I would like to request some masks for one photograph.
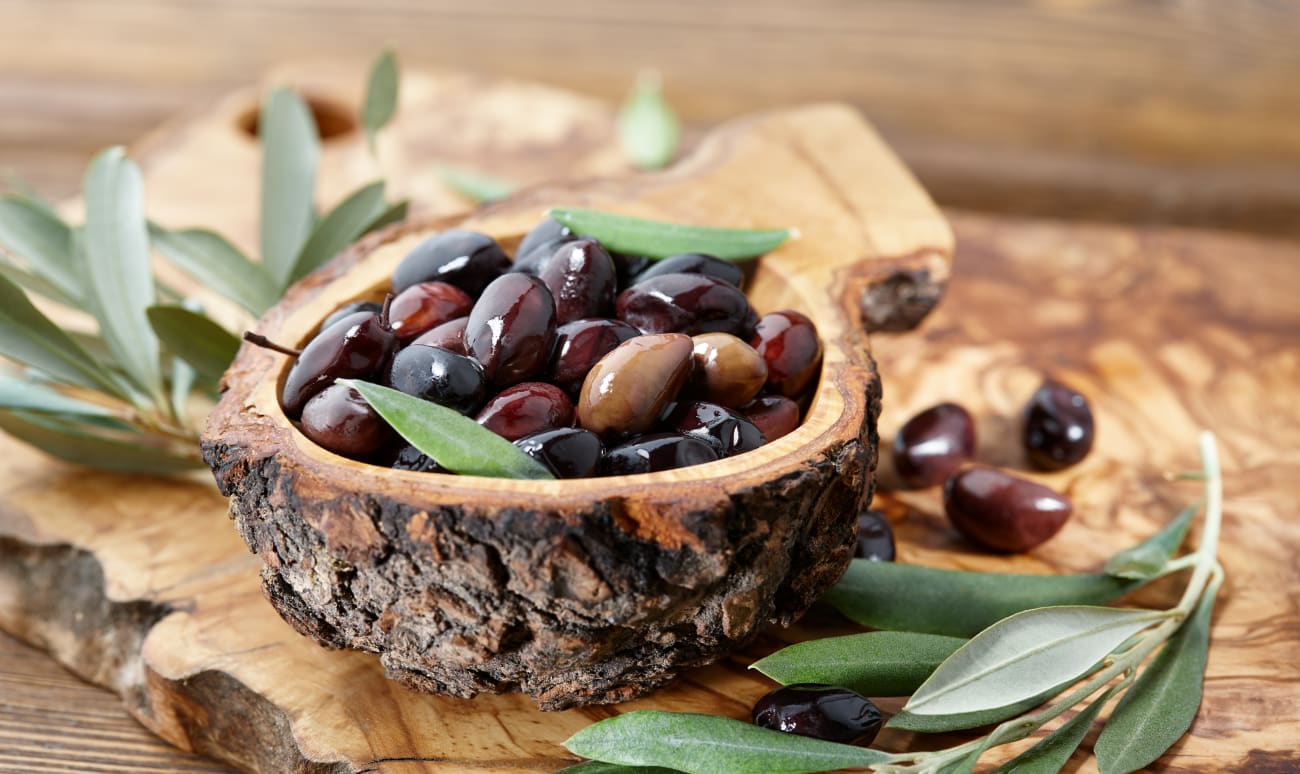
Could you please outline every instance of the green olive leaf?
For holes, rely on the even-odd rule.
[[[316,223],[298,255],[289,277],[289,283],[297,281],[319,268],[359,238],[376,219],[382,216],[388,208],[384,201],[385,183],[377,182],[363,187],[350,195]]]
[[[473,203],[478,204],[493,202],[506,198],[518,187],[515,183],[480,172],[461,167],[443,166],[439,173],[441,182],[458,194]]]
[[[855,622],[871,628],[970,637],[1010,615],[1029,609],[1058,605],[1091,605],[1107,603],[1142,585],[1146,581],[1118,579],[1104,573],[1073,575],[1033,575],[974,572],[854,559],[844,577],[822,598]]]
[[[366,226],[364,233],[368,234],[405,219],[409,208],[409,200],[401,200],[388,206]]]
[[[149,434],[119,430],[107,436],[100,425],[74,418],[17,411],[0,411],[0,429],[18,439],[66,462],[111,471],[136,474],[170,475],[205,468],[196,447],[182,451],[153,445],[154,438]]]
[[[1192,520],[1201,506],[1197,503],[1186,508],[1167,525],[1152,537],[1111,557],[1107,562],[1104,569],[1107,574],[1123,579],[1151,579],[1157,577],[1183,542]]]
[[[346,385],[356,390],[394,430],[423,453],[448,470],[464,475],[543,480],[554,478],[548,469],[507,440],[454,410],[386,387],[352,379],[338,379],[337,383]]]
[[[300,252],[312,229],[315,220],[313,194],[320,150],[319,134],[311,112],[305,101],[291,89],[280,87],[268,93],[259,120],[259,133],[263,151],[261,201],[261,234],[260,247],[263,265],[280,288],[288,287]]]
[[[1089,673],[1101,660],[1130,637],[1167,616],[1165,612],[1085,606],[1061,606],[1030,610],[1015,614],[981,632],[946,659],[902,708],[913,715],[955,715],[996,709],[1040,695],[1044,691]]]
[[[875,750],[774,731],[729,718],[705,715],[646,710],[627,713],[589,725],[565,741],[564,746],[577,755],[609,763],[638,766],[658,766],[694,774],[803,774],[866,766],[884,761],[889,756]]]
[[[172,357],[170,381],[172,410],[176,417],[184,421],[188,414],[190,397],[195,385],[197,374],[191,366],[179,357]]]
[[[101,331],[118,365],[143,390],[163,402],[159,343],[148,322],[145,309],[156,302],[156,296],[144,208],[143,180],[138,166],[126,156],[124,148],[114,147],[97,154],[87,171],[84,184],[86,219],[83,244],[94,311],[100,322]]]
[[[675,115],[663,97],[658,76],[642,76],[620,110],[617,122],[618,135],[621,147],[626,157],[635,165],[643,169],[656,169],[664,167],[673,160],[679,145],[680,125]]]
[[[680,774],[675,770],[654,766],[628,766],[597,761],[587,761],[557,771],[552,774]]]
[[[567,227],[576,234],[595,238],[611,251],[659,259],[683,253],[702,253],[726,260],[743,260],[768,253],[783,244],[792,234],[791,229],[739,229],[717,228],[672,223],[588,209],[560,208],[550,210],[547,214]]]
[[[105,407],[68,396],[43,384],[26,379],[4,376],[0,376],[0,408],[7,410],[19,410],[43,414],[60,414],[72,416],[84,416],[107,417],[114,416],[114,412]]]
[[[240,346],[240,339],[223,328],[201,313],[179,306],[152,306],[147,311],[149,321],[154,331],[170,352],[190,365],[201,378],[214,381],[219,380],[234,358]]]
[[[994,774],[1056,774],[1060,772],[1083,740],[1103,707],[1117,690],[1112,688],[1065,723],[1020,755],[996,769]]]
[[[753,663],[750,667],[785,685],[800,683],[818,683],[842,686],[867,696],[904,696],[912,694],[942,662],[966,642],[964,638],[909,632],[879,631],[868,633],[826,638],[793,644]]]
[[[260,316],[276,302],[280,295],[275,282],[262,266],[254,262],[221,235],[207,229],[191,229],[171,231],[151,223],[150,233],[153,244],[164,257],[208,288],[239,305],[255,316]]]
[[[4,257],[0,255],[0,274],[15,284],[30,292],[47,299],[64,305],[73,308],[79,307],[81,303],[80,299],[69,295],[60,287],[38,275],[34,274],[6,261]]]
[[[79,299],[85,294],[83,273],[78,265],[72,243],[72,230],[42,203],[27,196],[11,194],[0,197],[0,246],[23,260],[30,272],[58,289],[61,294],[73,299]]]
[[[1209,644],[1210,624],[1219,581],[1215,580],[1204,593],[1195,610],[1132,684],[1112,713],[1093,748],[1102,774],[1124,774],[1144,768],[1156,760],[1185,734],[1194,721],[1202,699],[1202,687]]]
[[[903,710],[894,714],[886,724],[886,727],[922,733],[944,733],[981,727],[1001,722],[1021,714],[1040,705],[1063,689],[1066,684],[1054,686],[1032,697],[994,708],[969,712],[938,715],[916,714]]]
[[[375,135],[390,121],[396,110],[399,91],[399,75],[395,52],[390,48],[386,48],[375,61],[371,67],[361,113],[361,120],[372,155],[375,151]]]

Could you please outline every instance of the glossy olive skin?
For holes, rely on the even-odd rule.
[[[946,482],[944,489],[945,513],[955,528],[973,542],[995,551],[1012,553],[1026,551],[1048,540],[1062,528],[1072,514],[1072,505],[1067,498],[1042,485],[993,469],[977,467],[961,471]]]
[[[616,317],[648,333],[682,332],[691,335],[709,332],[726,332],[747,340],[753,332],[757,317],[744,294],[736,287],[708,275],[676,273],[661,275],[636,284],[620,293],[616,301]]]
[[[577,428],[557,428],[526,436],[513,442],[516,446],[548,468],[557,478],[579,478],[597,476],[604,453],[604,449],[599,437],[589,431]]]
[[[556,249],[541,269],[538,275],[550,291],[555,302],[557,324],[565,324],[579,319],[608,316],[612,311],[616,285],[615,267],[609,254],[595,239],[583,238],[563,244]]]
[[[868,699],[848,689],[832,686],[805,683],[788,685],[776,689],[764,696],[753,707],[752,718],[755,725],[779,731],[836,742],[869,745],[875,738],[883,723],[883,717],[879,709]]]
[[[728,407],[738,407],[752,400],[766,384],[768,371],[765,359],[751,346],[735,336],[725,333],[707,333],[694,336],[693,354],[694,370],[689,390],[691,394]]]
[[[482,405],[487,395],[486,382],[480,365],[474,359],[440,348],[417,344],[413,344],[401,350],[394,358],[388,374],[387,385],[402,392],[434,402],[465,414],[473,413]]]
[[[766,443],[762,433],[753,423],[739,414],[718,404],[701,401],[685,401],[678,404],[666,418],[665,424],[681,435],[698,439],[708,443],[721,458],[753,450]]]
[[[548,217],[532,229],[521,241],[515,252],[515,259],[511,270],[535,275],[539,274],[546,261],[560,245],[578,238],[568,228],[555,219]]]
[[[389,467],[393,469],[432,473],[442,473],[448,471],[409,443],[398,450],[389,463]]]
[[[358,312],[347,316],[322,331],[306,345],[288,372],[280,396],[281,407],[291,419],[299,417],[307,401],[339,378],[370,378],[383,373],[398,345],[397,337],[381,313]]]
[[[299,424],[304,435],[320,446],[339,455],[359,460],[364,459],[381,450],[391,442],[395,432],[374,410],[356,390],[341,384],[332,384],[305,403]]]
[[[769,443],[788,434],[797,428],[800,422],[801,411],[797,403],[791,399],[780,395],[760,395],[750,402],[739,407],[738,411],[757,426]]]
[[[674,401],[689,377],[692,365],[692,340],[685,335],[672,333],[639,336],[628,340],[603,357],[589,372],[579,393],[577,412],[579,425],[600,435],[641,433],[651,428],[668,405]]]
[[[589,318],[570,322],[558,327],[551,361],[547,369],[548,380],[573,395],[577,394],[584,380],[596,362],[625,341],[640,335],[640,330],[621,321],[601,318]]]
[[[920,488],[936,485],[944,481],[974,456],[976,445],[974,420],[962,406],[952,403],[943,403],[922,411],[902,426],[894,437],[893,452],[895,468],[900,477],[909,487]]]
[[[416,284],[399,293],[392,301],[389,314],[391,323],[400,340],[407,342],[444,323],[468,315],[474,303],[473,299],[461,289],[443,282],[430,281]]]
[[[1095,425],[1090,405],[1084,396],[1061,383],[1048,379],[1038,389],[1029,400],[1024,413],[1024,443],[1030,462],[1039,469],[1054,471],[1070,467],[1085,458],[1093,446]]]
[[[574,418],[573,404],[566,393],[555,386],[544,382],[525,382],[513,386],[492,397],[477,414],[475,421],[510,441],[543,431],[572,425]]]
[[[340,320],[352,314],[359,312],[368,312],[377,313],[381,311],[383,305],[373,302],[352,302],[341,306],[325,318],[319,329],[324,330]]]
[[[601,472],[606,476],[640,474],[686,467],[713,461],[719,458],[709,444],[696,438],[689,438],[671,433],[660,433],[637,437],[608,450],[601,465]]]
[[[875,561],[895,562],[896,554],[896,545],[891,525],[882,512],[872,509],[861,511],[857,520],[857,542],[854,557]]]
[[[498,278],[485,288],[469,315],[464,334],[466,351],[482,365],[485,376],[490,384],[502,388],[527,380],[538,374],[550,359],[556,321],[555,303],[550,292],[540,279],[520,273],[509,273]]]
[[[797,311],[783,310],[764,315],[759,320],[750,343],[768,364],[768,386],[773,392],[796,399],[809,388],[817,376],[822,359],[823,349],[815,326],[809,318]]]
[[[661,275],[675,273],[702,274],[708,275],[739,288],[743,285],[744,273],[738,265],[709,255],[697,253],[688,253],[668,257],[654,263],[632,279],[634,285]]]
[[[510,260],[495,240],[485,234],[461,229],[452,229],[432,236],[417,245],[401,262],[392,274],[392,289],[397,294],[417,283],[436,280],[454,285],[476,298],[486,286],[510,267]]]
[[[635,282],[635,278],[655,262],[648,257],[618,253],[611,253],[616,269],[617,285],[619,290],[625,289]]]
[[[468,322],[467,315],[443,323],[415,338],[411,343],[415,344],[439,347],[463,355],[467,354],[464,338],[464,332]]]

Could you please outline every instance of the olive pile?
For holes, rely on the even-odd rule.
[[[279,396],[282,408],[312,441],[339,455],[400,469],[439,472],[441,467],[402,440],[354,389],[334,383],[337,378],[363,378],[453,409],[507,439],[562,478],[643,473],[694,465],[751,450],[795,430],[818,375],[823,349],[812,321],[788,309],[758,316],[742,291],[743,275],[739,266],[702,253],[679,255],[656,261],[610,253],[596,239],[578,237],[549,218],[523,238],[513,262],[492,237],[467,230],[444,231],[418,244],[392,274],[392,292],[383,305],[356,301],[334,311],[302,351],[289,350],[252,335],[249,340],[296,356]]]

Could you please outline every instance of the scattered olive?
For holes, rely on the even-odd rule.
[[[721,458],[756,449],[765,442],[761,431],[746,418],[718,404],[700,401],[686,401],[678,404],[666,418],[666,424],[682,435],[707,442]]]
[[[557,324],[564,324],[578,319],[607,316],[612,310],[616,284],[615,267],[609,254],[596,240],[585,238],[565,243],[559,246],[541,269],[538,275],[550,291],[555,301]]]
[[[305,346],[289,370],[281,392],[281,406],[289,417],[298,418],[308,400],[340,378],[371,378],[383,372],[398,345],[398,340],[389,323],[385,311],[378,312],[358,312],[347,316],[322,331]]]
[[[402,392],[428,400],[466,414],[476,411],[482,404],[487,394],[483,372],[479,364],[471,358],[437,347],[414,344],[401,350],[394,358],[388,376],[388,385]]]
[[[364,459],[383,449],[394,437],[394,431],[356,390],[341,384],[332,384],[308,400],[302,411],[300,425],[304,435],[320,446],[339,455],[355,459]]]
[[[556,428],[520,438],[514,442],[516,446],[545,465],[559,478],[579,478],[597,475],[604,452],[603,446],[598,436],[589,431],[577,428]]]
[[[744,294],[734,286],[708,275],[677,273],[660,275],[634,285],[621,293],[616,300],[617,317],[647,333],[681,332],[691,334],[710,332],[724,332],[746,338],[752,334],[757,318]]]
[[[786,397],[797,398],[811,386],[816,376],[822,360],[822,346],[814,324],[804,315],[796,311],[785,310],[767,314],[759,319],[750,342],[768,365],[768,385],[773,391]]]
[[[990,468],[975,467],[961,471],[947,481],[944,488],[944,505],[946,514],[953,526],[967,538],[985,547],[1001,552],[1022,552],[1041,544],[1059,531],[1072,514],[1072,506],[1067,498],[1042,485]]]
[[[716,460],[717,455],[709,444],[696,438],[690,438],[671,433],[660,433],[637,437],[609,450],[603,460],[602,471],[605,475],[628,475],[668,470],[700,464]]]
[[[769,443],[790,433],[798,426],[800,418],[800,408],[792,399],[779,395],[760,395],[750,402],[739,407],[738,411],[756,425]]]
[[[742,269],[735,263],[725,261],[710,255],[695,253],[687,253],[668,257],[654,263],[633,278],[633,285],[658,276],[674,273],[703,274],[714,277],[738,288],[742,287],[744,276]]]
[[[486,287],[470,313],[464,335],[466,350],[481,364],[487,381],[498,387],[505,387],[528,379],[537,374],[550,358],[556,319],[555,304],[550,292],[540,279],[525,274],[511,273],[499,277]]]
[[[693,354],[694,368],[691,387],[692,391],[711,401],[730,407],[738,407],[752,400],[765,385],[768,375],[766,361],[753,347],[733,335],[725,333],[706,333],[694,336]]]
[[[588,374],[580,391],[577,407],[579,426],[602,435],[613,433],[639,433],[650,429],[667,406],[674,401],[691,372],[692,340],[683,334],[669,333],[639,336],[625,341],[598,361]]]
[[[397,294],[417,283],[436,280],[455,285],[472,296],[478,296],[486,286],[510,267],[510,260],[493,238],[481,233],[459,229],[453,229],[431,236],[412,249],[392,274],[392,290]]]
[[[554,385],[542,382],[525,382],[510,387],[488,400],[476,417],[477,422],[501,436],[513,441],[525,436],[560,427],[568,427],[573,423],[574,413],[573,404],[565,392]]]
[[[430,281],[414,284],[395,296],[391,302],[390,317],[392,327],[402,341],[409,341],[446,322],[468,315],[473,305],[473,299],[461,289],[441,281]]]
[[[1066,468],[1081,461],[1092,448],[1094,436],[1094,419],[1087,398],[1063,384],[1048,378],[1035,392],[1026,406],[1024,424],[1024,443],[1031,463],[1041,469],[1053,471]]]
[[[621,321],[601,318],[591,318],[572,321],[557,328],[553,355],[549,368],[550,381],[573,395],[577,394],[583,382],[595,363],[623,342],[640,335],[639,330]]]
[[[415,338],[410,344],[439,347],[463,355],[467,354],[464,339],[464,333],[468,320],[468,316],[464,316],[443,323]]]
[[[895,560],[896,554],[895,541],[891,525],[882,512],[872,509],[861,511],[857,520],[858,535],[855,556],[866,560],[891,562]]]
[[[895,435],[893,447],[894,465],[901,479],[910,487],[921,488],[940,484],[973,457],[975,449],[975,432],[973,418],[963,407],[953,403],[943,403],[925,410],[908,420]]]
[[[759,726],[788,733],[843,743],[858,742],[867,746],[874,740],[883,723],[883,716],[874,703],[857,693],[842,687],[803,683],[783,686],[768,693],[755,704],[752,715],[753,723]]]

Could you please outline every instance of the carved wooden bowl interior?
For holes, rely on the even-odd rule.
[[[686,160],[665,173],[528,190],[464,219],[406,223],[362,242],[299,284],[258,324],[258,332],[286,344],[305,343],[332,310],[345,301],[382,297],[394,266],[422,239],[444,228],[461,227],[491,233],[509,252],[550,206],[590,207],[671,221],[728,227],[795,227],[799,235],[759,261],[746,290],[758,314],[792,307],[815,321],[826,351],[816,394],[800,429],[755,451],[704,465],[645,475],[537,482],[397,471],[343,459],[308,442],[279,409],[276,391],[290,363],[281,355],[246,345],[225,376],[226,391],[205,431],[203,447],[246,543],[264,559],[263,587],[276,609],[299,631],[325,645],[378,653],[390,676],[419,690],[471,696],[478,692],[524,691],[544,709],[622,701],[647,693],[687,667],[712,662],[770,624],[789,624],[842,575],[853,550],[856,512],[870,499],[876,456],[880,386],[864,329],[910,328],[939,300],[953,248],[948,227],[921,188],[855,112],[841,106],[816,106],[744,118],[714,131]]]

